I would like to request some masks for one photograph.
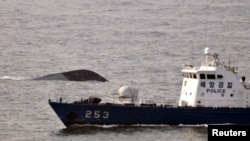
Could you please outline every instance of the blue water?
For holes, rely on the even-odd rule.
[[[220,53],[219,57],[227,63],[238,66],[241,74],[249,78],[250,42],[250,0],[224,0],[220,1],[208,0],[195,1],[173,0],[169,1],[161,0],[148,1],[144,0],[129,1],[125,0],[86,1],[78,0],[71,1],[63,0],[45,0],[41,1],[31,0],[0,0],[0,83],[0,140],[19,140],[23,141],[46,140],[135,140],[139,141],[152,140],[166,140],[177,141],[182,140],[203,141],[207,140],[207,127],[202,125],[192,126],[93,126],[89,126],[72,129],[66,129],[59,119],[49,106],[47,102],[49,98],[54,99],[61,97],[71,99],[75,99],[92,95],[103,97],[109,96],[123,85],[129,85],[139,88],[139,97],[171,100],[175,102],[179,98],[181,85],[181,69],[184,64],[190,64],[199,65],[203,59],[204,48],[209,46],[212,50]],[[78,69],[87,69],[97,72],[108,79],[109,83],[89,82],[43,81],[30,80],[33,78],[53,73],[68,71]]]

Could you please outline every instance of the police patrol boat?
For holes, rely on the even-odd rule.
[[[200,67],[189,66],[185,66],[182,71],[183,77],[183,81],[179,101],[175,104],[171,105],[164,103],[157,103],[149,99],[138,99],[138,89],[127,86],[122,86],[117,93],[117,99],[109,99],[103,102],[101,98],[95,97],[88,97],[87,99],[71,102],[65,102],[61,99],[56,101],[49,100],[49,104],[66,127],[77,124],[84,125],[84,124],[117,125],[126,125],[141,124],[146,125],[151,124],[155,125],[159,124],[174,125],[192,125],[227,124],[250,124],[250,83],[246,82],[246,77],[241,77],[238,73],[238,68],[225,65],[226,64],[219,62],[218,53],[211,52],[209,48],[205,48],[205,60]]]

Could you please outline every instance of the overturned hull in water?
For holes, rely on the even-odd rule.
[[[65,72],[52,74],[43,76],[41,77],[36,78],[33,80],[57,80],[74,81],[88,81],[92,80],[104,82],[108,81],[108,80],[97,73],[90,70],[86,70],[82,69],[83,70],[77,70]]]

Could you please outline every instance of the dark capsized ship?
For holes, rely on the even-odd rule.
[[[105,82],[109,81],[107,79],[103,77],[99,74],[93,71],[84,69],[80,69],[82,70],[75,70],[64,72],[56,73],[43,76],[32,79],[35,80],[56,80],[73,81],[86,81],[95,80],[101,82]]]
[[[66,127],[77,124],[99,124],[103,125],[118,124],[126,125],[139,124],[158,124],[177,125],[222,124],[250,124],[250,84],[246,82],[246,78],[238,75],[238,68],[229,66],[219,62],[218,54],[216,53],[210,52],[209,48],[205,48],[205,60],[200,67],[194,67],[190,65],[186,65],[182,70],[183,80],[179,101],[173,105],[163,102],[158,103],[150,99],[139,99],[138,94],[139,90],[133,87],[125,86],[122,87],[118,90],[116,99],[103,99],[96,97],[90,97],[86,99],[72,102],[65,102],[61,99],[57,101],[49,100],[49,104]]]

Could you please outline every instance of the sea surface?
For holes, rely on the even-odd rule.
[[[185,64],[200,65],[204,58],[204,47],[209,47],[211,51],[218,52],[221,61],[239,67],[239,74],[250,78],[250,0],[244,0],[69,0],[0,0],[0,136],[0,140],[11,141],[56,141],[75,141],[79,140],[104,141],[150,141],[154,140],[161,141],[207,141],[207,125],[187,126],[182,125],[176,126],[161,125],[109,126],[87,126],[68,129],[64,126],[48,104],[48,99],[57,100],[60,96],[64,99],[72,100],[91,96],[108,97],[122,86],[127,85],[139,88],[139,96],[143,98],[162,99],[175,102],[179,99],[182,82],[181,68]],[[32,79],[44,75],[79,69],[86,69],[95,71],[110,81],[106,83],[92,81],[84,82],[62,81],[37,81]]]

